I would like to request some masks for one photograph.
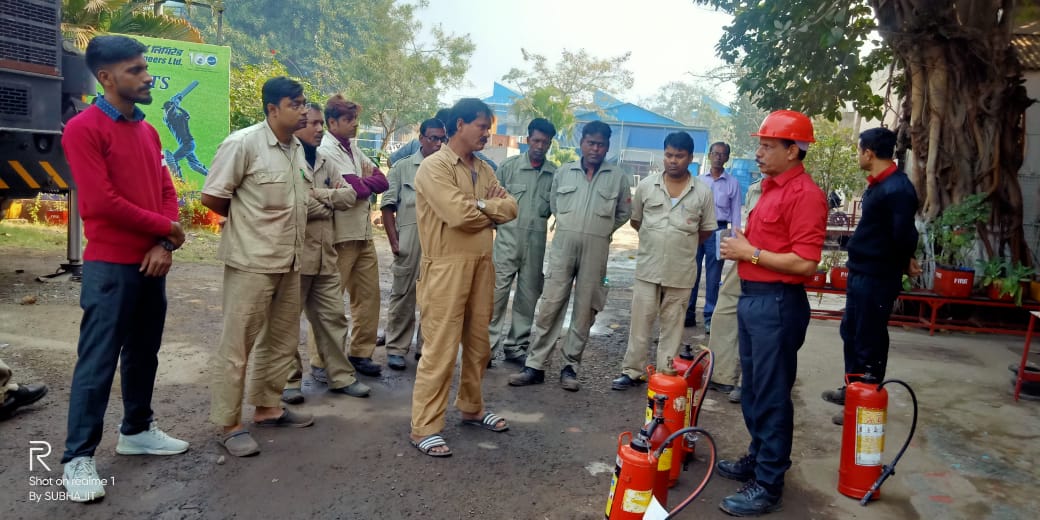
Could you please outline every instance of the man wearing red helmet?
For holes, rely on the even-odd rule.
[[[803,284],[815,271],[820,260],[826,231],[827,204],[825,195],[801,165],[810,143],[814,142],[812,123],[806,115],[782,109],[767,116],[755,136],[761,139],[755,158],[763,175],[761,198],[751,213],[744,232],[735,231],[736,236],[722,239],[721,250],[723,258],[736,261],[741,281],[741,296],[738,303],[739,350],[742,374],[742,411],[751,439],[747,454],[737,460],[722,460],[717,465],[719,475],[746,483],[743,489],[721,501],[720,508],[733,516],[754,516],[780,510],[785,471],[789,470],[793,431],[793,409],[791,394],[797,371],[797,351],[803,344],[810,317],[810,308]]]

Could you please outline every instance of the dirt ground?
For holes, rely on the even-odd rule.
[[[100,476],[114,479],[103,501],[88,506],[46,499],[62,489],[43,480],[60,477],[68,398],[80,315],[77,282],[42,284],[33,280],[64,261],[64,248],[23,250],[0,244],[0,356],[15,372],[16,381],[49,383],[50,395],[0,425],[0,513],[2,520],[70,517],[85,518],[432,518],[602,519],[619,432],[638,429],[644,413],[645,392],[609,390],[627,343],[635,236],[627,226],[616,238],[608,274],[611,284],[608,306],[598,319],[581,372],[582,390],[574,395],[558,388],[551,370],[546,386],[508,388],[509,365],[489,370],[483,387],[489,408],[509,419],[512,428],[504,435],[459,426],[459,412],[450,408],[445,436],[456,455],[439,460],[423,456],[408,444],[409,405],[415,366],[410,355],[408,370],[364,380],[374,388],[370,399],[333,396],[307,378],[303,409],[317,416],[315,427],[291,431],[253,430],[264,451],[256,458],[222,460],[214,426],[208,423],[210,354],[220,334],[221,267],[211,262],[177,262],[168,278],[169,311],[153,407],[161,428],[192,443],[188,453],[171,457],[125,457],[113,453],[120,416],[118,375],[113,389],[103,438],[96,457]],[[878,501],[865,508],[836,492],[840,429],[829,420],[840,409],[819,399],[820,392],[839,384],[841,351],[836,322],[813,322],[800,355],[799,380],[794,391],[796,434],[782,510],[771,519],[1035,519],[1040,503],[1035,490],[1040,478],[1040,407],[1037,402],[1011,400],[1007,365],[1021,356],[1022,340],[1018,337],[951,334],[892,329],[890,375],[912,383],[922,404],[916,437]],[[721,457],[742,455],[748,439],[738,407],[711,391],[701,414],[701,425],[714,434]],[[910,427],[910,400],[899,388],[892,388],[885,462],[892,459]],[[717,476],[680,518],[727,518],[716,505],[740,485]],[[670,492],[672,506],[689,493],[704,473],[706,449],[699,449],[700,459]],[[30,441],[50,442],[49,469],[28,466]],[[384,310],[389,288],[389,247],[379,238]],[[690,328],[688,341],[704,342],[703,329]],[[26,295],[36,296],[36,304],[21,305]],[[375,359],[385,363],[385,350],[378,348]]]

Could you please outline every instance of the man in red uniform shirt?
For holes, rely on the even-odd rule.
[[[146,46],[125,36],[98,36],[87,45],[86,62],[106,92],[92,106],[69,121],[61,140],[76,183],[86,239],[81,295],[82,317],[77,359],[70,392],[67,440],[63,457],[65,486],[72,501],[89,502],[105,496],[104,488],[95,468],[94,453],[102,437],[104,416],[117,364],[120,368],[124,414],[115,452],[126,455],[171,455],[186,452],[189,443],[170,437],[155,426],[151,404],[166,311],[165,278],[172,262],[172,252],[183,243],[185,235],[178,221],[178,202],[156,130],[144,120],[144,114],[135,104],[150,104],[152,81],[144,55]]]
[[[742,293],[738,303],[739,350],[742,373],[742,411],[751,439],[747,454],[739,459],[719,461],[716,468],[722,476],[747,483],[739,492],[724,499],[719,507],[733,516],[754,516],[780,510],[785,471],[789,470],[793,431],[793,409],[791,394],[797,371],[797,351],[803,345],[810,316],[810,308],[803,284],[815,271],[820,260],[826,231],[827,204],[825,195],[801,165],[809,145],[814,141],[811,120],[801,113],[783,110],[768,115],[755,135],[761,139],[755,158],[763,175],[762,195],[750,216],[744,233],[736,231],[736,236],[722,239],[721,252],[725,259],[738,261]]]

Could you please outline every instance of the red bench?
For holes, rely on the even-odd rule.
[[[941,308],[949,306],[968,306],[1019,309],[1027,311],[1040,311],[1040,302],[1032,301],[1024,301],[1020,307],[1011,301],[1003,301],[982,297],[956,298],[937,295],[929,291],[914,291],[910,292],[901,292],[898,297],[898,301],[911,301],[921,303],[917,317],[894,314],[890,317],[889,325],[927,328],[932,336],[937,329],[1019,335],[1026,335],[1032,329],[1010,328],[1005,325],[975,322],[966,320],[944,320],[938,323],[938,313]],[[843,314],[842,310],[814,309],[812,311],[812,318],[827,320],[840,320]],[[806,287],[806,291],[824,294],[845,294],[845,290],[827,287],[821,288]],[[1031,316],[1030,323],[1036,318]],[[927,305],[929,312],[924,309]]]

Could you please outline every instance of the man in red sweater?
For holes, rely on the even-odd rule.
[[[172,252],[183,243],[185,235],[178,221],[178,202],[156,130],[144,120],[144,113],[134,105],[151,103],[152,80],[143,54],[148,49],[136,40],[122,36],[96,36],[86,49],[86,62],[106,92],[92,106],[68,122],[61,140],[76,183],[87,244],[85,249],[81,296],[82,317],[78,348],[78,357],[71,386],[66,447],[62,460],[66,487],[71,501],[88,502],[103,498],[105,480],[99,479],[93,456],[102,436],[104,417],[117,364],[120,369],[124,412],[116,453],[127,455],[171,455],[186,452],[189,443],[168,436],[154,424],[151,403],[166,312],[165,278],[172,262]]]

